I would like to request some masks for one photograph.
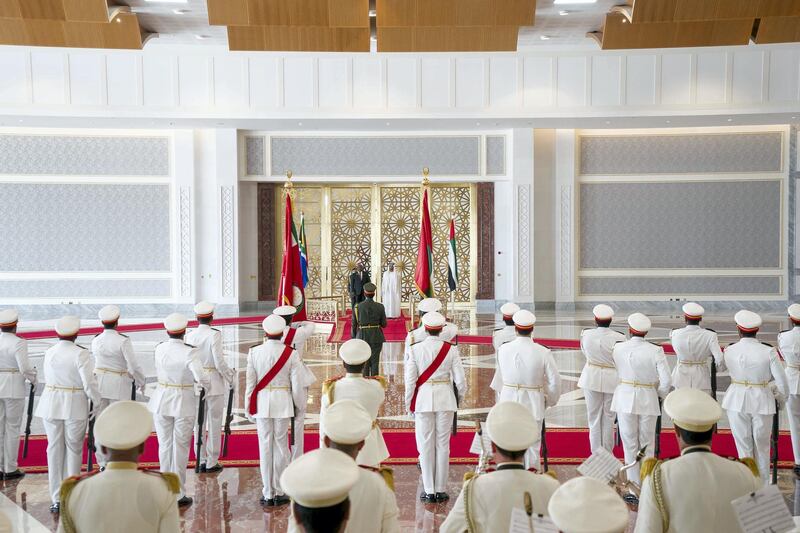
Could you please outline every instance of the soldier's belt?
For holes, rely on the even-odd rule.
[[[527,390],[542,390],[543,387],[541,385],[537,386],[531,386],[519,384],[507,383],[503,383],[504,388],[505,387],[514,388],[518,390],[522,389]]]
[[[291,390],[291,386],[267,386],[262,389],[263,390]]]
[[[797,370],[800,370],[800,364],[796,364],[786,363],[786,365],[789,369],[790,368]],[[0,370],[1,373],[3,371],[1,370]]]
[[[192,389],[194,388],[194,384],[178,384],[159,382],[158,385],[162,387],[168,388],[187,389]]]
[[[215,371],[218,369],[215,367],[203,367],[203,370],[206,372],[210,372]]]
[[[763,388],[768,386],[770,382],[754,382],[746,381],[731,380],[731,383],[734,384],[742,385],[748,387],[759,387]]]
[[[439,385],[443,384],[447,384],[448,385],[452,383],[452,380],[448,379],[444,379],[440,380],[429,380],[424,383],[434,385],[440,384]]]
[[[127,376],[129,372],[125,371],[121,371],[104,368],[95,368],[95,372],[98,373],[109,374],[113,374],[121,376]]]
[[[48,385],[47,384],[46,389],[52,391],[79,392],[85,390],[81,387],[68,387],[52,385]]]
[[[376,329],[382,327],[379,325],[367,325],[363,326],[359,326],[359,329]]]
[[[1,370],[0,368],[0,373],[17,373],[20,371],[16,368],[2,368]]]
[[[682,360],[678,360],[678,364],[682,365],[693,366],[704,366],[708,365],[708,361],[698,361]]]
[[[600,368],[611,369],[615,369],[616,367],[612,365],[607,365],[598,363],[590,362],[592,361],[587,361],[587,365]]]
[[[624,384],[630,385],[639,388],[650,388],[655,389],[658,383],[646,383],[635,381],[620,380],[619,383]]]

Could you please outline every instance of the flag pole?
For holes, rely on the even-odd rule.
[[[282,200],[285,204],[286,194],[293,198],[294,196],[293,185],[291,181],[293,174],[292,170],[287,170],[285,173],[286,177],[286,181],[283,187],[283,191]],[[275,294],[279,296],[277,296],[276,305],[278,306],[283,305],[282,300],[280,293],[281,280],[278,276],[278,286],[275,291]],[[282,253],[281,257],[283,257],[283,254],[287,252],[284,250]]]

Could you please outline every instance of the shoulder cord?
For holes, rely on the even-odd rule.
[[[474,519],[472,515],[472,511],[471,507],[472,487],[474,480],[479,476],[475,476],[467,482],[464,488],[465,515],[467,526],[467,533],[475,533],[477,530],[475,526]]]
[[[662,520],[662,532],[667,533],[670,525],[669,515],[663,492],[661,461],[655,467],[653,471],[653,476],[652,478],[654,495]]]

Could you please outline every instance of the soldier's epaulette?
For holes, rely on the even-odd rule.
[[[624,336],[627,334],[623,331],[622,331],[615,329],[611,328],[611,331],[613,331],[622,335]]]
[[[333,398],[331,393],[335,387],[335,382],[345,377],[342,375],[327,379],[323,382],[321,392],[323,396],[329,396],[329,402],[333,404]]]
[[[786,333],[792,331],[792,330],[794,328],[780,331],[780,333]]]
[[[496,328],[492,331],[498,332],[496,331],[501,331],[505,329],[504,327],[499,327],[501,328]]]
[[[161,472],[156,470],[146,469],[141,468],[138,470],[144,473],[161,477],[167,485],[170,491],[175,494],[180,494],[180,480],[177,474],[170,472]]]
[[[75,345],[80,348],[85,350],[89,349],[88,348],[82,345],[76,343]]]
[[[188,346],[192,348],[196,348],[197,347],[188,343],[184,342],[184,345]]]
[[[377,381],[382,387],[385,391],[388,387],[388,384],[384,376],[379,375],[376,375],[372,376],[363,376],[367,379]]]
[[[713,329],[709,328],[704,328],[708,331],[710,331],[714,333],[718,333]]]
[[[759,469],[757,463],[754,459],[750,457],[738,458],[728,457],[732,460],[740,463],[746,466],[756,478],[760,477]]]
[[[413,342],[410,346],[414,346],[424,341],[415,341],[417,342]]]
[[[394,492],[395,488],[393,473],[393,469],[386,467],[382,467],[378,468],[364,465],[358,465],[359,467],[376,473],[382,477],[388,488]]]
[[[642,481],[648,476],[652,473],[658,464],[664,462],[654,457],[648,457],[643,460],[640,469],[640,477]]]
[[[212,327],[209,329],[212,329],[214,331],[220,332],[222,331],[217,328]]]
[[[763,341],[761,341],[761,344],[768,346],[772,348],[773,348],[775,347],[771,344]]]
[[[251,347],[250,349],[260,346],[264,344],[264,342],[260,342],[262,343],[258,343],[252,346]]]
[[[500,346],[502,346],[508,343],[513,342],[513,340],[506,340],[508,341],[504,341]]]
[[[657,347],[662,348],[662,345],[651,341],[646,341],[650,344]]]
[[[89,478],[99,473],[100,469],[78,475],[69,477],[63,480],[60,490],[60,501],[64,507],[71,492],[79,482]]]
[[[548,470],[541,475],[551,476],[554,480],[559,481],[558,475],[557,475],[556,471],[552,470]]]

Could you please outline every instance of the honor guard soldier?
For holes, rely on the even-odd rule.
[[[581,350],[587,360],[578,381],[578,386],[583,390],[586,402],[590,444],[592,454],[600,448],[612,451],[614,445],[613,432],[615,416],[611,409],[612,400],[618,380],[613,354],[614,345],[625,340],[624,334],[609,328],[615,313],[609,305],[601,304],[594,307],[593,312],[596,328],[583,330],[580,340]]]
[[[691,388],[679,388],[670,393],[664,401],[664,411],[673,421],[681,455],[677,458],[662,462],[653,458],[647,459],[642,467],[643,483],[635,531],[643,533],[725,533],[741,531],[731,501],[758,490],[762,483],[756,471],[755,462],[749,458],[744,461],[751,467],[736,461],[720,457],[712,452],[711,445],[714,427],[721,417],[722,410],[717,402],[705,392]]]
[[[387,468],[380,469],[359,465],[359,479],[349,492],[349,498],[352,503],[345,533],[360,533],[364,532],[385,533],[399,533],[398,516],[399,512],[393,490],[393,472]],[[327,433],[324,438],[324,447],[340,451],[357,460],[373,425],[372,417],[358,402],[347,399],[338,400],[320,415],[321,424],[325,425]],[[289,532],[298,532],[296,523],[290,521]]]
[[[203,446],[200,450],[200,457],[196,459],[201,463],[200,473],[220,472],[224,468],[219,462],[226,397],[229,389],[233,387],[235,374],[234,370],[229,367],[225,359],[222,341],[222,333],[217,329],[211,327],[215,307],[213,303],[202,301],[193,307],[199,324],[197,328],[188,330],[185,337],[188,344],[195,346],[205,374],[210,384],[205,394],[205,408]]]
[[[25,399],[28,395],[26,380],[34,387],[37,381],[37,373],[29,361],[27,341],[16,335],[18,318],[18,312],[13,309],[0,310],[0,406],[0,426],[3,432],[3,438],[0,442],[0,471],[4,480],[18,479],[25,475],[18,467],[17,461],[19,450],[21,429],[25,407]]]
[[[358,324],[358,329],[356,338],[361,339],[368,343],[371,349],[371,356],[363,371],[366,376],[376,376],[380,374],[380,354],[385,341],[383,330],[387,325],[387,320],[383,304],[373,301],[377,287],[371,282],[364,286],[365,301],[358,304],[355,309],[355,318]]]
[[[155,349],[154,359],[158,384],[150,399],[148,406],[154,417],[155,428],[159,445],[159,460],[161,472],[174,472],[179,478],[178,507],[192,505],[193,499],[185,494],[186,473],[190,444],[198,412],[198,398],[195,392],[195,382],[206,391],[210,387],[209,377],[203,370],[202,360],[198,351],[195,347],[184,342],[184,336],[189,321],[183,314],[173,313],[166,317],[164,325],[170,339],[157,345]]]
[[[503,345],[498,353],[496,370],[490,386],[497,394],[498,401],[512,401],[521,403],[529,409],[536,423],[537,430],[525,457],[526,468],[540,469],[540,450],[542,427],[545,416],[546,408],[556,405],[560,396],[560,378],[557,366],[550,350],[534,342],[532,336],[536,318],[534,314],[526,310],[519,310],[513,316],[517,336],[514,340]]]
[[[615,491],[607,484],[597,479],[586,477],[576,477],[566,482],[557,489],[550,499],[548,507],[549,517],[561,533],[622,533],[627,530],[629,519],[628,507]]]
[[[45,352],[43,366],[44,390],[36,409],[36,416],[42,417],[47,438],[47,452],[49,491],[52,503],[50,512],[59,512],[60,490],[63,479],[81,473],[83,445],[88,420],[94,416],[90,407],[99,405],[100,397],[93,371],[93,364],[88,350],[75,343],[80,329],[80,319],[75,316],[65,316],[58,320],[55,327],[59,341]]]
[[[792,324],[793,328],[782,332],[778,335],[778,346],[781,354],[786,363],[786,373],[788,385],[788,394],[786,406],[792,442],[793,453],[795,465],[794,474],[800,476],[800,304],[795,303],[788,307],[788,314]]]
[[[671,378],[663,349],[659,346],[646,341],[645,337],[651,327],[651,319],[640,313],[634,313],[628,317],[629,330],[631,338],[614,346],[613,356],[619,379],[612,401],[611,409],[617,414],[619,430],[626,464],[634,462],[639,450],[646,446],[645,455],[654,456],[655,446],[657,420],[661,412],[659,399],[667,395],[671,386]],[[639,473],[640,466],[637,462],[636,466],[627,471],[628,480],[638,484],[640,480]],[[635,496],[629,495],[625,497],[635,503]]]
[[[542,475],[527,471],[523,463],[524,456],[533,443],[537,434],[538,425],[526,406],[515,402],[500,402],[491,409],[487,418],[486,427],[492,442],[492,451],[497,467],[495,471],[488,474],[474,476],[466,482],[453,508],[440,528],[440,533],[461,533],[465,531],[476,533],[502,531],[510,531],[511,516],[514,508],[525,509],[525,494],[529,494],[532,514],[537,515],[548,515],[547,507],[551,496],[560,485],[551,475]]]
[[[284,319],[273,313],[261,323],[267,338],[265,342],[250,349],[247,360],[245,404],[248,419],[256,425],[258,435],[260,468],[263,486],[260,504],[268,506],[284,505],[289,502],[280,483],[281,475],[289,462],[288,431],[297,406],[303,399],[302,363],[296,351],[281,341],[286,325]]]
[[[315,333],[316,324],[310,321],[292,322],[297,310],[294,306],[284,305],[273,310],[273,314],[280,316],[285,322],[286,326],[281,340],[286,345],[295,349],[302,364],[302,375],[301,379],[303,400],[297,404],[293,424],[291,430],[295,436],[292,451],[292,461],[304,453],[304,441],[305,419],[309,387],[318,380],[303,361],[306,341]]]
[[[704,313],[704,308],[698,304],[689,302],[682,307],[686,324],[684,328],[673,330],[670,335],[670,342],[677,357],[677,364],[672,373],[673,387],[680,388],[689,387],[699,389],[712,394],[712,381],[709,360],[713,358],[717,371],[724,370],[723,356],[716,332],[699,326]]]
[[[370,358],[371,348],[365,341],[358,339],[351,339],[341,345],[339,355],[343,362],[347,374],[324,381],[322,389],[320,415],[320,444],[323,445],[327,429],[325,425],[325,414],[330,406],[343,399],[354,400],[368,412],[372,419],[372,429],[356,459],[357,464],[376,467],[390,456],[377,421],[378,413],[385,400],[386,380],[380,376],[363,377],[362,372],[366,361]]]
[[[61,508],[59,533],[72,533],[112,532],[119,533],[176,533],[180,531],[176,495],[180,490],[180,482],[175,474],[139,469],[138,462],[153,427],[153,419],[145,404],[123,400],[112,404],[98,416],[95,427],[95,437],[103,455],[108,458],[104,471],[95,471],[65,480],[61,490]]]
[[[722,407],[726,410],[739,457],[752,457],[756,459],[761,478],[766,484],[770,471],[770,435],[772,418],[776,415],[776,403],[781,404],[785,402],[788,389],[786,373],[775,349],[770,345],[757,341],[756,335],[762,323],[761,316],[745,309],[736,313],[735,319],[741,340],[728,346],[724,353],[724,359],[731,378],[731,384],[724,396]]]
[[[448,478],[450,449],[450,436],[460,399],[465,397],[467,386],[458,347],[439,338],[446,319],[438,312],[428,312],[421,318],[428,335],[425,339],[411,346],[409,356],[405,363],[404,375],[406,408],[414,415],[416,444],[419,454],[424,490],[419,499],[429,503],[450,499],[445,490]]]
[[[421,321],[419,327],[410,331],[406,336],[405,345],[405,358],[410,354],[409,350],[411,345],[423,341],[429,334]],[[421,320],[427,312],[440,312],[442,308],[441,302],[435,298],[425,298],[418,304],[417,311]],[[456,339],[458,334],[458,327],[454,324],[447,322],[445,318],[445,325],[439,335],[440,339],[446,342],[453,342],[458,343],[453,339]]]
[[[140,365],[136,359],[132,344],[129,338],[117,331],[120,314],[119,307],[112,305],[104,306],[99,312],[98,316],[105,330],[92,340],[91,351],[94,358],[94,370],[101,399],[95,411],[97,417],[112,403],[122,400],[135,400],[135,394],[136,388],[145,388],[145,377]],[[106,459],[98,448],[97,457],[98,463],[101,467],[105,467]]]
[[[500,346],[507,342],[513,341],[516,336],[516,332],[513,320],[513,315],[520,310],[519,305],[509,302],[501,306],[500,310],[504,324],[504,326],[495,330],[494,332],[492,342],[496,353],[499,350]]]
[[[360,476],[359,469],[351,458],[343,452],[328,448],[323,448],[311,451],[290,464],[281,476],[280,483],[292,500],[292,513],[289,519],[297,524],[298,530],[308,533],[342,532],[355,505],[349,498],[349,493],[358,482]]]

